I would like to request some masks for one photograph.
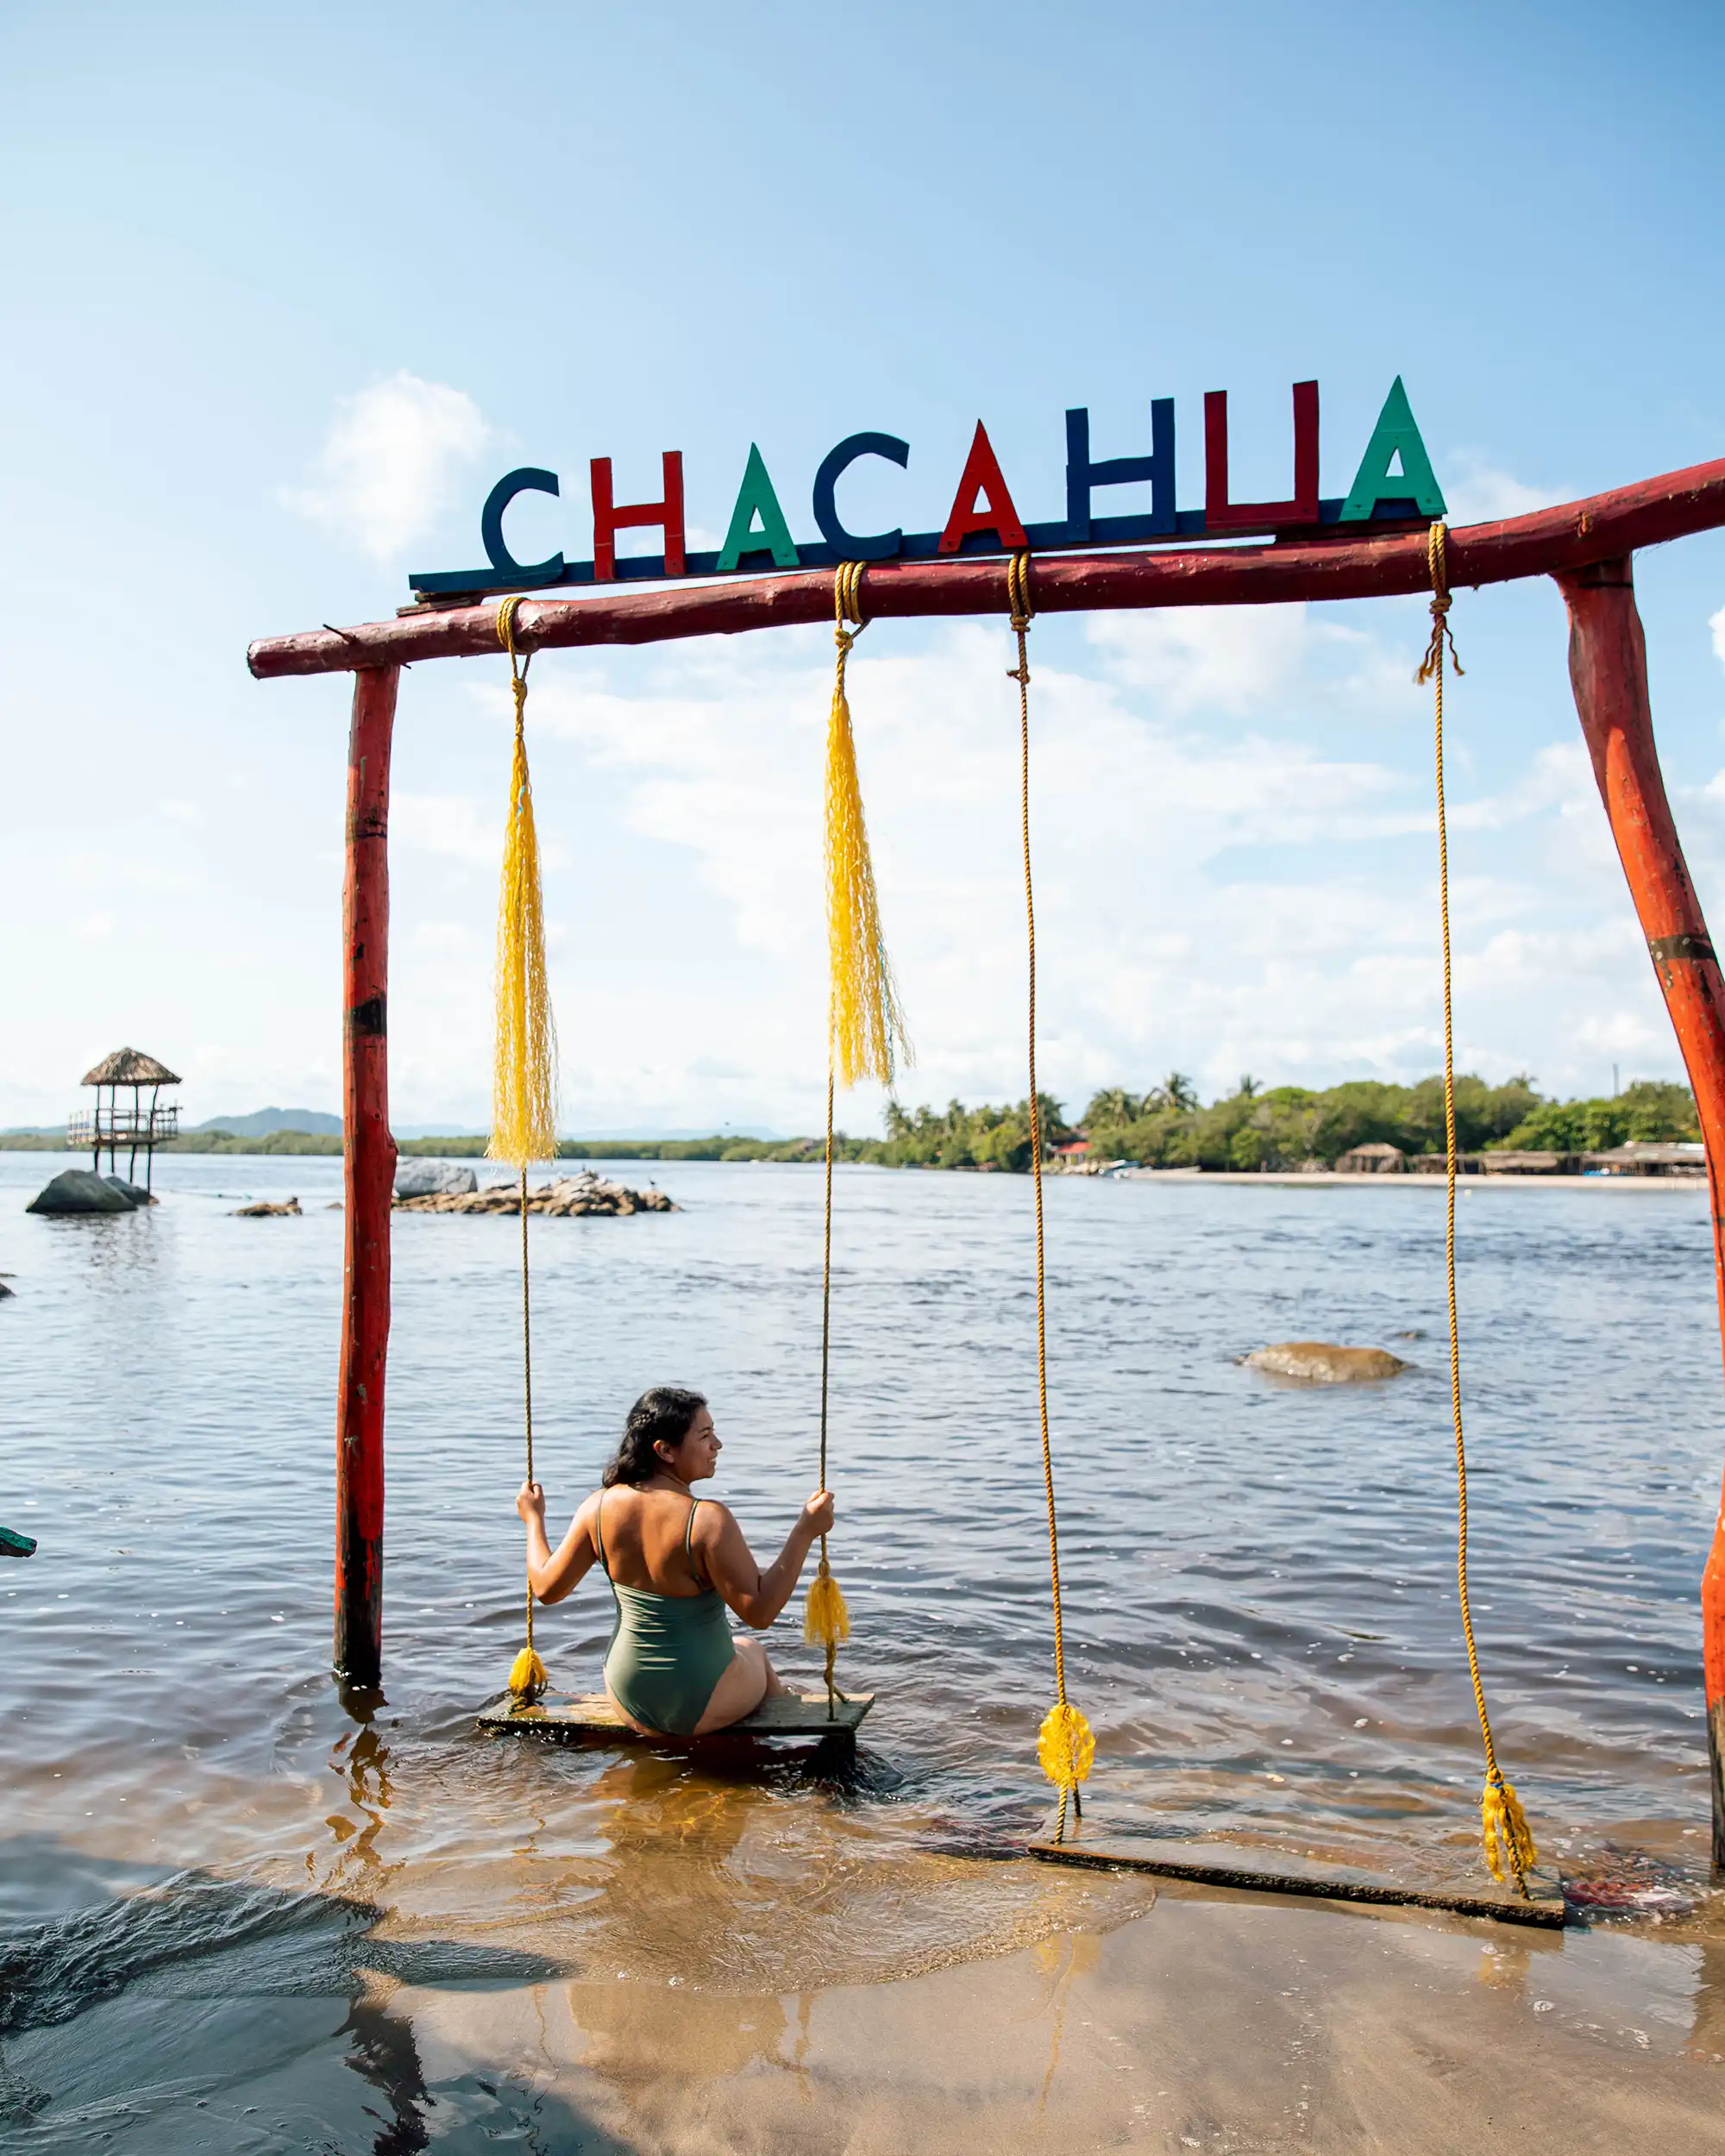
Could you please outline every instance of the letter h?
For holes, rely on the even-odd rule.
[[[622,528],[662,526],[664,536],[663,573],[669,578],[685,574],[685,508],[681,452],[669,451],[662,454],[663,498],[659,502],[618,505],[614,503],[612,461],[607,457],[591,460],[591,484],[593,520],[593,569],[596,582],[616,580],[615,534]]]
[[[1089,454],[1089,425],[1088,408],[1069,409],[1066,414],[1067,454],[1067,544],[1079,544],[1107,532],[1093,532],[1090,496],[1094,488],[1148,481],[1151,487],[1151,508],[1148,522],[1134,517],[1132,536],[1172,534],[1176,529],[1175,404],[1172,398],[1158,398],[1151,401],[1151,453],[1146,456],[1122,457],[1092,462]],[[1104,526],[1118,520],[1102,519]]]

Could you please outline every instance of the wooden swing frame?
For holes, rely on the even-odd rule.
[[[345,1257],[338,1400],[334,1667],[352,1686],[373,1689],[381,1682],[385,1389],[390,1316],[391,1208],[396,1156],[389,1124],[387,1071],[388,830],[391,749],[401,667],[428,659],[497,655],[497,602],[456,599],[404,608],[393,620],[260,640],[248,652],[254,678],[353,673],[343,913]],[[1643,934],[1695,1095],[1706,1149],[1722,1348],[1725,1344],[1725,982],[1678,841],[1653,737],[1644,636],[1633,588],[1636,550],[1725,525],[1725,459],[1526,516],[1453,530],[1447,538],[1451,589],[1552,575],[1569,610],[1569,671],[1580,724]],[[1371,536],[1283,538],[1271,544],[1038,555],[1034,585],[1038,613],[1333,600],[1427,592],[1429,576],[1424,527]],[[598,590],[579,598],[523,596],[514,623],[520,650],[648,643],[831,620],[832,572],[806,570],[700,585]],[[1008,564],[1003,557],[871,563],[866,575],[869,618],[1010,615]],[[1725,1509],[1717,1515],[1700,1590],[1716,1880],[1725,1881]]]

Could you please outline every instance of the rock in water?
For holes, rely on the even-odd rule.
[[[124,1195],[135,1207],[141,1208],[160,1203],[147,1188],[113,1174],[108,1174],[101,1179],[111,1188]]]
[[[643,1191],[605,1181],[589,1169],[529,1190],[527,1209],[530,1214],[559,1217],[629,1216],[639,1212],[671,1212],[680,1210],[664,1194],[653,1188]],[[442,1213],[518,1214],[521,1200],[518,1182],[496,1183],[465,1194],[442,1194],[395,1200],[397,1209]]]
[[[461,1195],[475,1192],[478,1182],[474,1169],[447,1162],[411,1157],[398,1161],[393,1192],[397,1200],[448,1194]]]
[[[29,1213],[50,1215],[110,1214],[136,1210],[133,1200],[94,1170],[67,1169],[53,1177],[27,1208]]]
[[[297,1196],[292,1196],[284,1203],[259,1202],[236,1209],[234,1218],[300,1217],[301,1210]]]
[[[1319,1341],[1274,1343],[1243,1357],[1244,1364],[1273,1376],[1306,1382],[1327,1384],[1389,1379],[1410,1367],[1403,1360],[1382,1349],[1353,1347]]]

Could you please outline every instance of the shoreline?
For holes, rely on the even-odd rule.
[[[1140,1169],[1083,1176],[1081,1171],[1057,1171],[1057,1180],[1264,1186],[1289,1188],[1342,1187],[1425,1188],[1441,1194],[1448,1188],[1446,1175],[1427,1174],[1211,1170],[1182,1168],[1164,1169]],[[1687,1190],[1706,1195],[1707,1180],[1705,1175],[1545,1175],[1504,1173],[1458,1175],[1458,1193],[1489,1188]]]

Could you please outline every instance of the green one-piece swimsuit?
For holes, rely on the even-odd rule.
[[[630,1716],[649,1729],[685,1737],[693,1734],[733,1656],[733,1639],[721,1597],[710,1585],[692,1595],[671,1595],[624,1585],[612,1576],[602,1537],[603,1497],[594,1522],[598,1552],[617,1603],[617,1620],[603,1669],[613,1697]],[[697,1500],[692,1501],[683,1548],[692,1573],[699,1578],[691,1545]]]

